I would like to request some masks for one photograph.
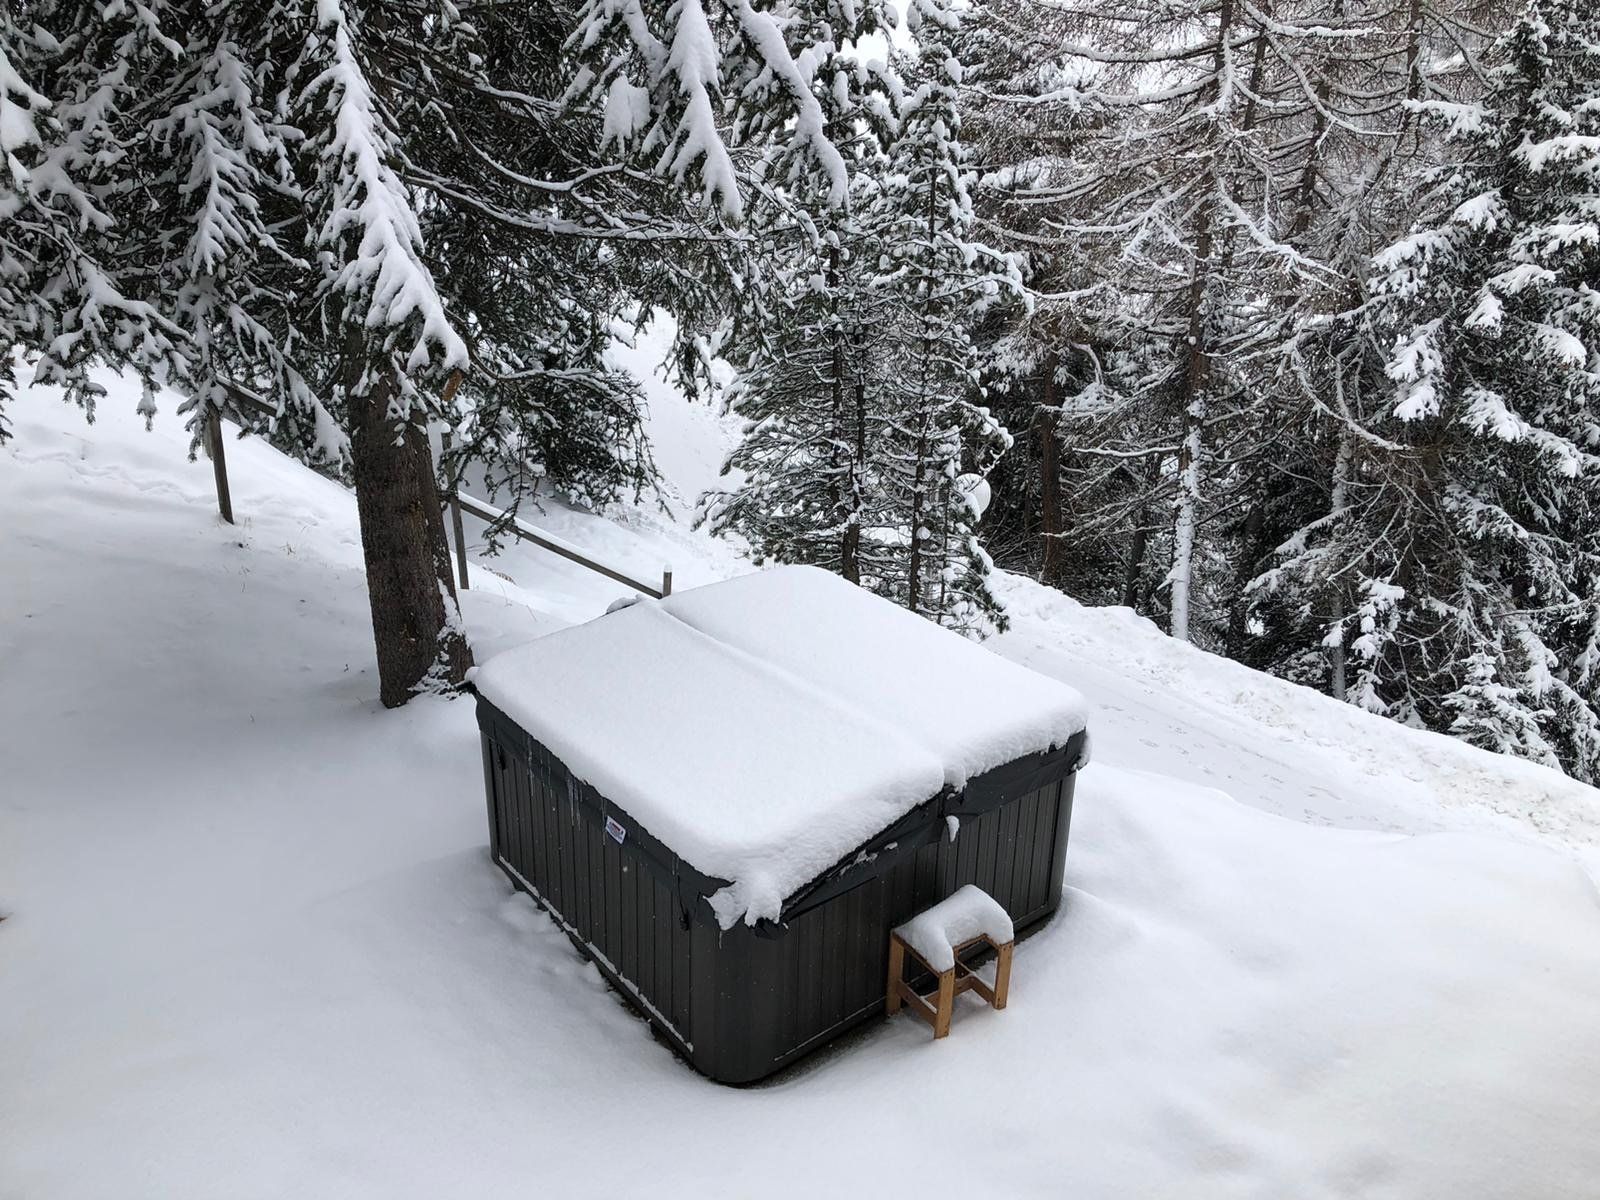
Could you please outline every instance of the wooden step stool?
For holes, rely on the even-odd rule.
[[[950,1030],[955,997],[969,990],[978,992],[996,1011],[1006,1007],[1015,933],[1008,915],[991,897],[973,885],[966,885],[949,898],[891,931],[886,1001],[886,1013],[894,1016],[904,1003],[932,1027],[935,1039],[945,1038]],[[997,952],[995,982],[992,988],[962,962],[961,954],[985,942]],[[907,954],[938,977],[934,1003],[911,987],[903,976]],[[947,959],[950,965],[941,969]]]

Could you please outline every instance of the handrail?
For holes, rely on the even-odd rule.
[[[672,572],[670,568],[663,568],[660,587],[653,587],[588,557],[575,547],[558,538],[465,493],[455,490],[444,501],[489,522],[498,524],[520,540],[526,541],[652,598],[660,599],[672,593]],[[238,405],[272,419],[278,416],[278,407],[238,384],[229,381],[224,386]],[[219,498],[226,519],[231,523],[232,518],[221,448],[220,427],[208,447],[215,447],[213,456],[216,467]],[[458,519],[455,524],[463,587],[465,585],[465,550]]]
[[[522,539],[636,590],[651,598],[659,599],[671,594],[671,569],[664,569],[661,588],[653,587],[589,558],[580,551],[550,534],[536,529],[517,517],[512,517],[480,500],[458,491],[455,496],[462,509],[471,514],[491,523],[503,522],[502,527]]]

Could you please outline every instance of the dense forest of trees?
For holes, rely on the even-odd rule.
[[[455,434],[447,473],[472,460],[511,507],[545,489],[597,507],[651,486],[637,387],[607,356],[622,315],[671,312],[686,386],[714,351],[737,368],[729,402],[748,422],[733,487],[705,498],[706,525],[745,538],[759,560],[816,562],[948,626],[980,634],[1005,622],[989,581],[997,563],[1092,602],[1129,605],[1184,639],[1386,715],[1600,780],[1600,15],[1589,0],[749,0],[393,0],[21,1],[0,14],[0,337],[93,413],[92,365],[113,365],[178,391],[196,437],[247,388],[277,405],[274,439],[353,483],[359,503],[385,703],[459,680],[469,662],[445,553],[429,428]],[[0,361],[0,439],[14,378]]]

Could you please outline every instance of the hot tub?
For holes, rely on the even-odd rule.
[[[690,1064],[715,1081],[756,1082],[883,1010],[889,929],[970,882],[1004,904],[1019,932],[1048,918],[1060,903],[1075,773],[1087,756],[1083,706],[1077,694],[822,571],[788,566],[633,605],[496,656],[476,673],[493,861],[545,908],[610,981]]]

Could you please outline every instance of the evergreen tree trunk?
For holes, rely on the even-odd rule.
[[[1144,523],[1146,514],[1142,507],[1139,513],[1139,524],[1129,539],[1129,549],[1120,604],[1125,607],[1142,612],[1140,601],[1140,585],[1148,542],[1148,531]]]
[[[1273,547],[1270,543],[1263,545],[1268,505],[1273,485],[1271,480],[1262,477],[1258,466],[1245,486],[1249,500],[1244,520],[1238,529],[1236,540],[1234,585],[1231,589],[1225,650],[1229,657],[1246,662],[1250,643],[1250,610],[1245,585],[1258,574],[1261,563],[1270,556]]]
[[[1056,382],[1057,356],[1051,355],[1046,359],[1042,387],[1042,401],[1036,413],[1036,433],[1038,442],[1041,497],[1040,511],[1042,551],[1041,581],[1054,586],[1061,586],[1064,553],[1058,428],[1060,415]]]
[[[1344,596],[1345,584],[1341,581],[1334,584],[1330,592],[1330,624],[1339,630],[1339,640],[1329,647],[1330,693],[1336,700],[1344,701],[1347,695],[1345,631],[1343,627],[1346,615]],[[1348,429],[1341,426],[1338,432],[1338,447],[1335,461],[1329,508],[1335,513],[1342,512],[1348,501],[1348,479],[1352,449],[1352,440]]]
[[[1212,385],[1213,363],[1209,314],[1217,275],[1225,274],[1231,262],[1231,247],[1226,245],[1219,255],[1215,227],[1219,192],[1223,183],[1214,149],[1208,179],[1212,192],[1203,200],[1197,213],[1194,263],[1187,296],[1187,359],[1183,437],[1179,451],[1177,509],[1174,530],[1174,557],[1171,573],[1171,633],[1176,639],[1190,641],[1190,607],[1194,569],[1194,556],[1205,462],[1208,395]],[[1220,97],[1227,45],[1233,34],[1236,14],[1234,0],[1223,0],[1219,9],[1213,79],[1207,90],[1213,104]],[[1256,40],[1246,106],[1240,120],[1239,132],[1249,134],[1256,122],[1267,40],[1262,36]]]
[[[931,372],[937,345],[926,309],[933,290],[932,281],[925,278],[918,286],[918,298],[922,303],[923,331],[920,368],[921,383],[918,389],[919,421],[914,451],[915,455],[910,516],[910,551],[908,565],[909,580],[907,606],[912,612],[923,612],[924,526],[927,510],[925,491],[927,484],[926,473],[929,445],[931,406],[933,402]],[[936,170],[930,167],[924,222],[925,235],[929,246],[936,244],[939,225],[939,191]]]
[[[1343,701],[1347,699],[1346,652],[1342,642],[1330,648],[1330,694],[1335,700]],[[1342,626],[1345,616],[1343,601],[1341,593],[1335,592],[1332,598],[1331,611],[1330,615],[1333,622]]]
[[[352,429],[351,458],[358,507],[382,703],[389,708],[401,706],[428,681],[444,687],[460,684],[472,662],[471,652],[459,624],[455,590],[432,457],[425,433],[412,422],[398,423],[387,412],[397,382],[390,369],[370,371],[366,385],[351,377],[347,391]]]
[[[1130,538],[1121,601],[1122,605],[1141,613],[1147,610],[1141,603],[1140,591],[1149,539],[1149,511],[1147,503],[1141,502],[1135,515],[1135,526]],[[1145,457],[1142,475],[1144,488],[1143,495],[1148,497],[1160,473],[1160,461],[1155,455]]]
[[[1203,453],[1203,424],[1205,412],[1204,392],[1192,392],[1186,412],[1185,435],[1179,457],[1179,489],[1174,535],[1174,551],[1171,578],[1170,633],[1179,640],[1189,640],[1190,599],[1199,497],[1200,464]]]
[[[830,245],[827,255],[826,285],[829,293],[831,356],[830,402],[831,406],[831,460],[830,500],[835,516],[843,516],[840,546],[840,574],[852,583],[860,583],[860,445],[853,460],[843,452],[846,445],[845,378],[847,357],[846,336],[839,314],[840,274],[840,253],[837,245]],[[856,400],[858,419],[862,401],[858,393]],[[855,391],[861,392],[859,380]]]
[[[1211,369],[1206,323],[1207,277],[1211,269],[1211,204],[1208,200],[1201,214],[1188,302],[1187,363],[1184,388],[1187,400],[1184,415],[1184,434],[1179,453],[1173,559],[1170,576],[1171,594],[1171,635],[1180,640],[1189,640],[1190,600],[1204,452],[1204,436]]]
[[[908,558],[908,581],[907,608],[921,615],[923,602],[922,579],[924,568],[924,521],[926,516],[925,491],[925,466],[928,453],[928,414],[925,409],[921,417],[914,449],[916,456],[912,486],[912,503],[910,511],[910,550]]]
[[[853,428],[854,453],[850,475],[851,492],[849,521],[842,544],[841,570],[844,578],[854,583],[860,583],[860,559],[862,528],[861,514],[864,505],[862,472],[866,457],[867,404],[865,383],[858,375],[853,388],[854,415]]]

